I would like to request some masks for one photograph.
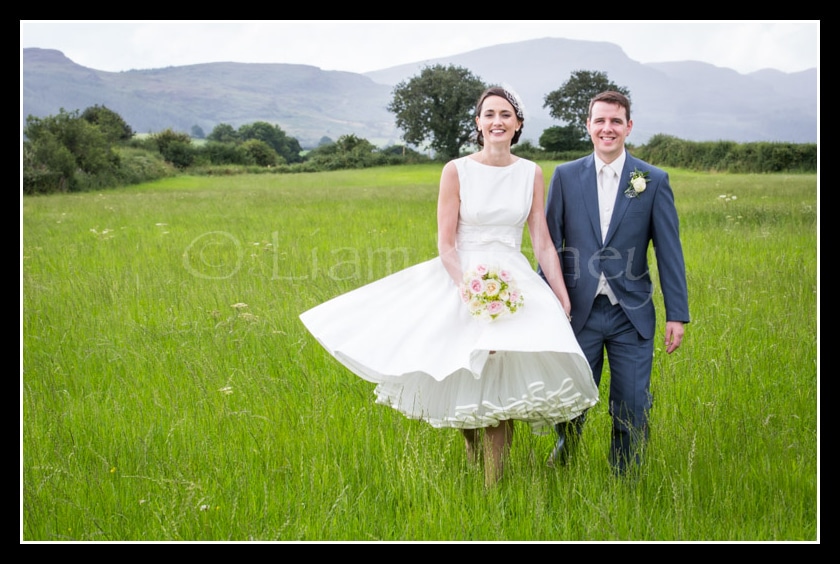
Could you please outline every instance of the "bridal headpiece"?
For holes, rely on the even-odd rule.
[[[507,84],[501,84],[506,98],[514,108],[517,118],[523,121],[525,120],[525,113],[523,104],[518,94]]]

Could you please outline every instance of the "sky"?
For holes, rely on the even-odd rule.
[[[620,46],[628,57],[640,63],[687,61],[700,61],[746,73],[769,68],[791,73],[819,66],[820,20],[422,20],[191,20],[187,21],[99,20],[21,20],[21,49],[32,47],[59,50],[73,62],[96,70],[114,72],[218,62],[304,64],[330,70],[362,73],[469,52],[480,48],[547,37],[606,42]]]

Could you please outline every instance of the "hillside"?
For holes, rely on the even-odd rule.
[[[261,120],[276,124],[306,147],[315,146],[324,136],[334,139],[351,133],[381,146],[402,142],[391,113],[386,110],[395,85],[418,74],[425,65],[452,64],[467,68],[486,83],[508,83],[525,101],[527,117],[523,138],[536,143],[544,128],[560,124],[542,106],[545,94],[560,87],[575,70],[605,71],[611,80],[630,89],[635,126],[630,141],[641,145],[658,132],[696,141],[783,141],[801,143],[817,141],[818,69],[789,73],[768,69],[746,75],[728,69],[694,61],[642,64],[628,58],[618,46],[610,43],[547,38],[489,47],[446,58],[427,60],[367,73],[327,71],[308,65],[279,64],[213,63],[113,73],[82,67],[55,50],[28,48],[22,50],[22,115],[44,116],[100,104],[117,112],[139,133],[157,132],[167,128],[188,132],[197,124],[208,134],[219,122],[236,126]]]

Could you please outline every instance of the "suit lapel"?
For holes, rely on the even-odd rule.
[[[595,169],[594,155],[590,155],[588,159],[584,161],[583,166],[580,171],[579,186],[582,186],[582,199],[594,233],[599,242],[603,240],[601,231],[600,220],[600,215],[598,199],[597,173]]]
[[[605,242],[606,245],[614,235],[629,206],[631,199],[624,194],[625,189],[629,183],[629,179],[634,166],[631,162],[632,158],[628,153],[626,156],[624,166],[618,180],[618,188],[612,218],[611,216],[610,225]]]

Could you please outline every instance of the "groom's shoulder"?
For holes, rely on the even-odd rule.
[[[574,160],[560,163],[556,167],[556,169],[563,170],[575,169],[584,166],[588,163],[594,162],[594,157],[592,153]]]
[[[654,177],[664,176],[668,174],[665,170],[649,163],[641,159],[635,157],[628,153],[628,157],[631,167],[649,172],[650,175]]]

